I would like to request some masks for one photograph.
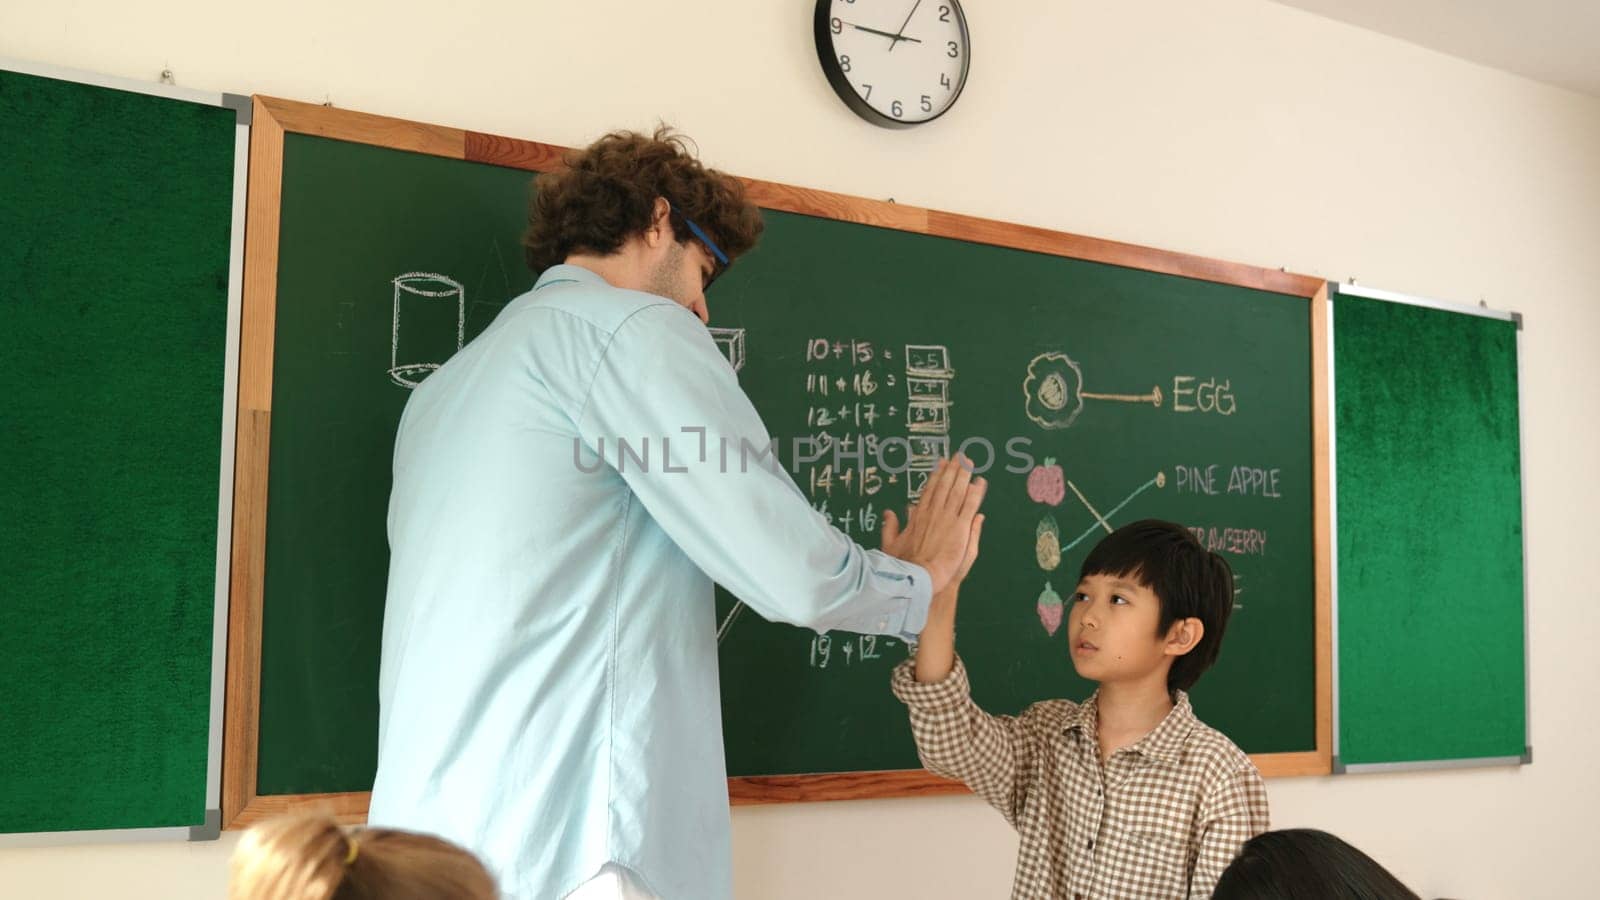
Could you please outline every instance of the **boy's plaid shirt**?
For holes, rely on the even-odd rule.
[[[1176,705],[1161,724],[1136,743],[1117,751],[1102,768],[1099,757],[1095,695],[1080,704],[1058,699],[1034,704],[1018,716],[990,716],[973,703],[965,667],[958,658],[950,675],[939,683],[916,683],[913,658],[896,667],[892,677],[893,691],[908,707],[920,758],[931,772],[961,780],[1002,813],[1021,835],[1013,900],[1135,900],[1209,897],[1219,876],[1245,841],[1268,828],[1268,803],[1261,776],[1245,754],[1220,733],[1196,720],[1186,694],[1178,691]]]

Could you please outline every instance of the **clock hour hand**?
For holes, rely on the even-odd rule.
[[[884,31],[854,24],[855,23],[845,23],[856,29],[889,38],[893,41],[904,41],[921,43],[920,39],[898,35]]]

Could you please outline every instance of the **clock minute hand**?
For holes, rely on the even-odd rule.
[[[905,39],[903,36],[905,28],[919,7],[921,0],[916,0],[902,25],[895,35],[895,42],[891,43],[889,50],[891,53],[897,42]]]
[[[884,31],[854,24],[855,23],[845,23],[851,25],[855,29],[890,38],[893,41],[922,42],[919,39],[897,35]]]

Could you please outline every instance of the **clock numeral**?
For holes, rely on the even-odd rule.
[[[940,82],[947,90],[951,90],[952,86],[947,73],[945,73],[940,75]]]
[[[839,59],[842,71],[847,73],[851,71],[851,66],[850,57],[847,55],[841,55]]]
[[[840,18],[835,17],[830,20],[830,25],[831,29],[834,34],[842,34],[842,22]]]
[[[933,108],[930,96],[928,95],[921,95],[920,102],[921,108],[924,112],[931,112]]]
[[[959,55],[959,47],[957,43],[953,41],[947,43],[948,51],[947,55],[951,58],[957,58]]]
[[[940,14],[939,17],[939,21],[944,22],[949,22],[951,10],[949,6],[940,6],[939,9]]]
[[[897,118],[902,117],[903,113],[901,101],[897,100],[892,102],[891,107],[892,115]]]
[[[866,92],[863,96],[863,100],[870,100],[870,94],[873,86],[870,84],[863,84],[862,86]]]

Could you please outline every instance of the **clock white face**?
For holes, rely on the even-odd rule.
[[[883,124],[924,122],[937,117],[953,104],[960,91],[967,71],[968,35],[962,11],[957,0],[828,0],[826,33],[819,28],[819,37],[831,40],[832,58],[822,60],[837,91],[844,92],[841,79],[861,102],[888,121]]]

